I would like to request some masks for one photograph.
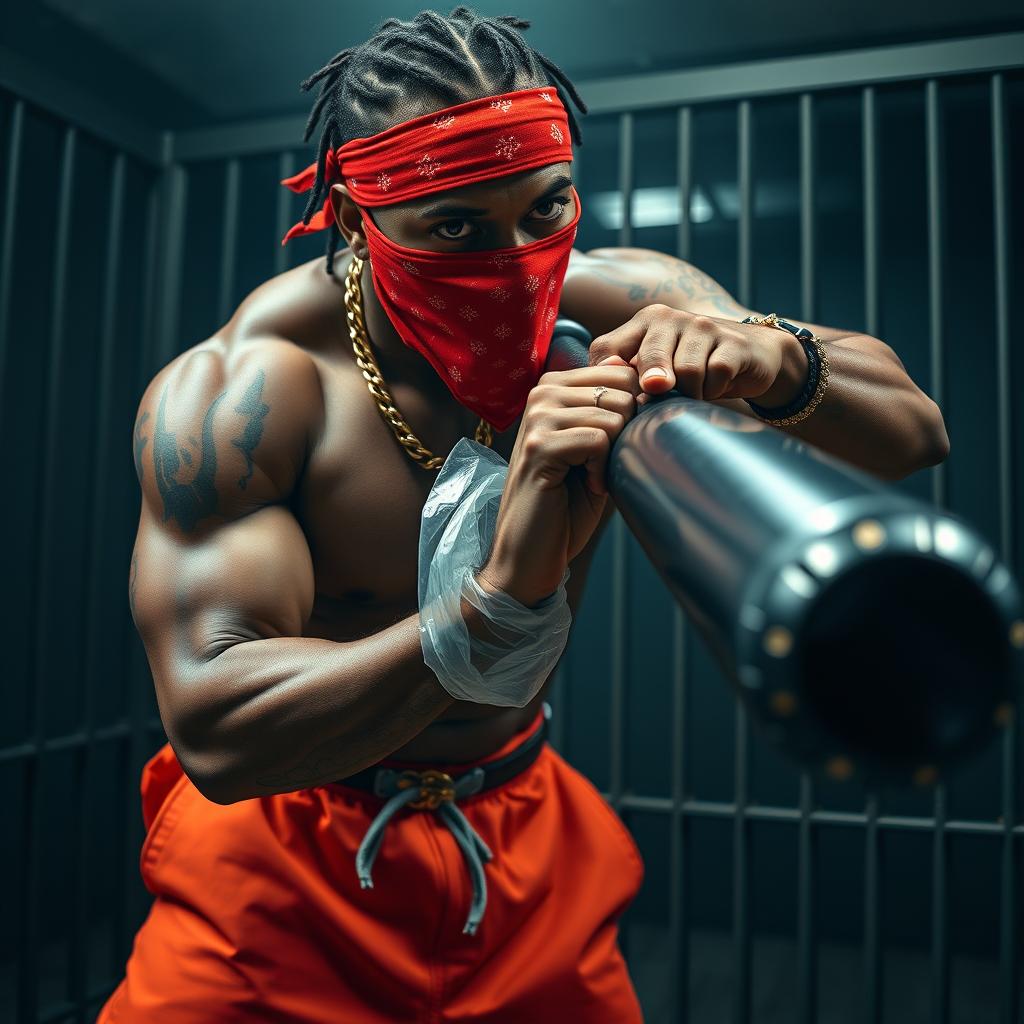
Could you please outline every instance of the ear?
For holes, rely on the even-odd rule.
[[[337,183],[331,186],[329,195],[336,224],[349,247],[359,259],[367,260],[369,252],[362,221],[362,213],[352,198],[346,185]]]

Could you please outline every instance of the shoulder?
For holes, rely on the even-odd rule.
[[[746,312],[717,281],[688,261],[653,250],[633,247],[604,247],[587,251],[573,250],[563,288],[560,312],[584,325],[596,336],[612,330],[631,319],[641,308],[656,303],[663,303],[672,307],[717,316],[746,316]]]
[[[322,405],[322,390],[317,355],[331,348],[345,323],[341,295],[344,282],[325,274],[322,259],[311,260],[261,283],[242,299],[227,322],[209,337],[187,348],[155,373],[142,395],[139,408],[157,405],[165,394],[176,404],[209,402],[228,390],[248,382],[296,411],[303,410],[308,415]]]
[[[133,434],[133,455],[144,502],[166,520],[174,518],[180,531],[191,533],[202,521],[209,525],[286,499],[293,490],[323,427],[323,396],[318,367],[308,352],[288,338],[265,332],[247,332],[244,336],[225,330],[187,349],[153,375],[139,399]]]

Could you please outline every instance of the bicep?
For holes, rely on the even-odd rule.
[[[135,550],[132,585],[133,614],[149,660],[162,721],[171,739],[186,739],[191,721],[201,721],[208,698],[202,687],[203,671],[219,653],[248,640],[302,636],[313,609],[314,578],[311,554],[301,526],[285,505],[268,505],[240,519],[220,525],[198,544],[185,542],[143,512]]]
[[[316,423],[316,397],[309,367],[284,344],[255,345],[230,367],[216,352],[196,353],[160,373],[147,389],[140,404],[133,444],[143,498],[131,572],[129,598],[135,622],[149,657],[162,715],[169,734],[187,705],[189,685],[206,664],[229,646],[246,640],[301,635],[312,611],[314,582],[311,553],[304,533],[289,506]]]

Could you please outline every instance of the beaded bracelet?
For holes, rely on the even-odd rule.
[[[780,318],[773,312],[762,318],[748,317],[740,322],[759,324],[787,331],[799,339],[808,359],[808,374],[802,391],[792,402],[783,407],[767,408],[748,399],[744,399],[753,411],[763,420],[777,426],[790,425],[801,421],[810,415],[820,403],[828,384],[829,376],[828,357],[822,340],[806,328],[797,326]]]

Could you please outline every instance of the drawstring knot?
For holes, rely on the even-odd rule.
[[[474,794],[481,789],[486,774],[478,766],[456,780],[445,773],[432,769],[421,771],[381,769],[376,776],[375,793],[388,799],[370,825],[359,846],[356,857],[356,868],[361,888],[372,888],[372,867],[381,846],[385,829],[397,812],[403,808],[430,810],[436,812],[452,834],[464,857],[470,876],[473,892],[470,909],[463,930],[464,934],[474,935],[485,912],[487,898],[486,881],[483,864],[493,859],[493,854],[454,801]]]

